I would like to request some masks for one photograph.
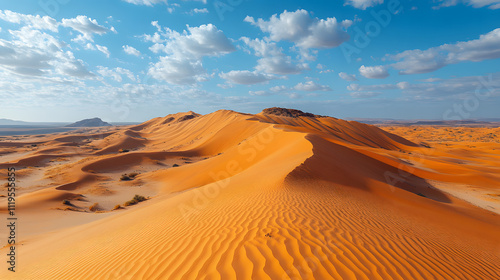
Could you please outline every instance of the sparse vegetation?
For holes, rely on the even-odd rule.
[[[139,173],[135,172],[131,172],[133,173],[126,174],[122,174],[120,178],[120,181],[129,181],[134,179],[135,177],[139,175]]]
[[[120,181],[129,181],[133,179],[131,178],[126,174],[122,174],[120,178]]]
[[[195,116],[195,114],[191,114],[189,115],[185,115],[181,117],[176,121],[179,122],[180,122],[192,119],[198,117],[197,113]]]
[[[99,208],[99,207],[98,203],[95,203],[89,207],[89,210],[93,212],[97,211]]]
[[[71,206],[72,204],[69,200],[65,199],[61,202],[65,205],[67,205]]]
[[[125,206],[135,205],[136,204],[143,201],[147,200],[144,196],[138,195],[137,194],[132,198],[134,199],[125,202],[124,205]]]
[[[173,164],[173,167],[179,167],[181,165],[175,164]]]
[[[121,149],[117,152],[121,153],[125,153],[131,151],[127,149]]]
[[[270,115],[274,115],[288,117],[296,118],[301,117],[305,117],[322,118],[327,116],[325,116],[317,115],[301,111],[301,110],[292,109],[276,107],[271,107],[273,108],[267,108],[262,111],[263,114]]]
[[[140,174],[136,172],[131,172],[133,173],[129,173],[128,175],[130,178],[134,178],[138,175]]]
[[[122,208],[121,205],[118,204],[114,206],[113,210],[117,210]]]

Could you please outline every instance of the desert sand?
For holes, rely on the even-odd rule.
[[[1,279],[500,279],[500,130],[495,128],[403,127],[379,127],[328,117],[289,117],[262,113],[254,115],[225,110],[203,115],[191,112],[174,114],[133,126],[95,128],[43,135],[0,137],[0,176],[5,179],[8,167],[16,167],[17,187],[16,214],[18,218],[16,273],[8,271],[5,263],[0,272]],[[0,196],[1,217],[7,217],[7,200]],[[145,201],[123,206],[136,195],[146,197]],[[8,247],[5,240],[0,254],[6,259]],[[1,236],[7,236],[6,227],[1,226]]]

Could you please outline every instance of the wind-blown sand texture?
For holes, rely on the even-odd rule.
[[[500,279],[500,145],[498,141],[482,142],[444,140],[437,142],[412,135],[406,139],[373,126],[326,117],[288,117],[264,114],[253,115],[221,110],[207,115],[198,115],[191,112],[156,118],[136,126],[99,128],[48,135],[0,138],[0,169],[4,178],[7,167],[16,166],[19,187],[17,201],[19,224],[17,251],[19,261],[15,273],[0,269],[0,279]],[[136,194],[150,198],[134,205],[122,206]],[[132,180],[120,181],[121,174],[139,173]],[[6,200],[2,197],[0,203],[2,215],[6,216]],[[98,203],[97,211],[88,210],[93,203]],[[440,132],[433,131],[432,140],[440,136]],[[395,134],[406,135],[405,131],[394,130]],[[5,246],[0,252],[4,258],[7,251]],[[119,203],[120,209],[112,210]]]

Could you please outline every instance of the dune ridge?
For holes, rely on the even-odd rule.
[[[27,221],[43,218],[54,222],[53,226],[35,224],[20,236],[19,255],[22,259],[15,276],[25,279],[429,279],[500,279],[500,216],[449,194],[433,181],[449,183],[468,182],[487,193],[500,193],[496,152],[471,154],[480,156],[476,159],[451,150],[411,141],[373,126],[327,117],[289,117],[266,114],[249,115],[227,110],[221,110],[207,115],[199,115],[192,112],[173,114],[134,126],[100,129],[84,135],[49,136],[38,140],[0,141],[0,147],[17,147],[16,151],[7,153],[9,161],[0,163],[0,167],[41,168],[47,177],[53,176],[53,184],[44,188],[29,188],[19,197],[20,213]],[[106,208],[104,214],[56,210],[63,198],[73,198],[80,210],[97,201]],[[151,199],[126,209],[110,211],[112,206],[135,193],[149,195]],[[76,200],[81,192],[95,188],[96,184],[113,191],[115,195],[85,195],[86,202]],[[139,170],[137,178],[130,182],[118,182],[119,174]],[[0,271],[1,279],[17,279],[4,271]],[[82,222],[64,226],[65,221],[80,218]],[[68,160],[57,164],[51,161],[62,157]],[[471,162],[457,167],[457,159]],[[487,202],[498,208],[498,201]],[[74,146],[60,146],[63,142]]]

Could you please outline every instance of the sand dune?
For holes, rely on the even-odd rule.
[[[170,115],[133,126],[88,130],[83,133],[72,132],[41,137],[0,137],[0,173],[5,176],[7,167],[16,166],[20,175],[17,203],[20,222],[17,250],[19,261],[16,274],[0,269],[0,279],[500,279],[500,144],[496,141],[484,142],[460,139],[448,142],[435,142],[440,132],[424,137],[409,130],[374,126],[327,117],[287,117],[262,113],[253,115],[223,110],[206,115],[189,112]],[[122,206],[136,194],[150,198],[134,205]],[[0,212],[6,213],[6,198],[0,198]],[[99,203],[99,212],[88,210],[93,203]],[[120,209],[112,210],[116,204],[122,205]],[[125,181],[122,175],[132,176]]]

